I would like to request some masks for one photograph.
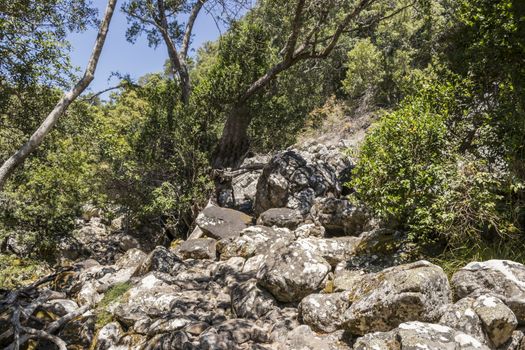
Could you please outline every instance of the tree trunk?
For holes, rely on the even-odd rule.
[[[252,119],[246,106],[244,105],[232,107],[224,127],[220,141],[213,158],[212,164],[215,169],[228,168],[235,168],[239,167],[249,147],[249,141],[247,133],[248,128]]]
[[[64,114],[71,103],[87,88],[93,79],[96,68],[107,34],[109,26],[116,4],[117,0],[109,0],[102,23],[101,23],[96,41],[84,75],[78,83],[69,91],[65,93],[48,116],[25,144],[12,156],[4,162],[0,169],[0,190],[2,190],[8,177],[10,176],[17,166],[21,165],[24,161],[42,142],[44,138],[51,130],[57,122],[59,118]]]

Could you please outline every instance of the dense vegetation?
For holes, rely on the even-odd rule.
[[[168,71],[149,74],[135,82],[125,81],[107,102],[90,95],[77,100],[40,147],[11,177],[0,198],[0,241],[13,234],[32,245],[33,256],[51,256],[59,239],[73,230],[82,205],[88,203],[110,210],[116,207],[128,213],[131,228],[154,224],[174,238],[184,236],[213,190],[212,166],[225,121],[250,115],[246,125],[249,144],[242,154],[273,151],[291,145],[306,127],[317,127],[325,116],[311,112],[328,102],[342,107],[346,115],[369,114],[378,117],[360,151],[350,186],[355,188],[353,200],[367,205],[376,216],[408,232],[416,243],[440,242],[453,249],[464,247],[510,246],[520,242],[524,227],[525,175],[525,5],[521,0],[309,1],[299,32],[306,37],[315,31],[315,45],[301,37],[314,51],[326,43],[316,38],[332,34],[340,20],[360,3],[363,7],[356,20],[349,23],[328,54],[288,60],[286,50],[293,30],[296,1],[261,0],[241,18],[226,17],[230,28],[221,38],[200,48],[194,57],[184,57],[182,69],[171,58]],[[28,138],[56,102],[64,86],[71,82],[73,72],[66,57],[68,48],[64,40],[67,30],[81,30],[94,23],[94,13],[83,0],[50,0],[0,5],[0,159],[6,159]],[[145,33],[153,45],[159,45],[163,36],[130,14],[129,39]],[[168,32],[174,48],[184,40],[183,24],[172,22]],[[285,68],[247,97],[252,85],[276,66]],[[140,0],[123,4],[128,14],[140,13]],[[190,1],[173,10],[188,13]],[[23,23],[32,23],[37,30],[26,30]],[[20,50],[20,42],[31,50]]]

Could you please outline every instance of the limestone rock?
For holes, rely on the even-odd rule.
[[[367,274],[361,270],[354,270],[338,269],[336,268],[333,282],[334,292],[338,292],[352,289],[356,287],[360,282]]]
[[[147,256],[137,268],[133,276],[141,276],[151,271],[156,271],[160,272],[169,273],[173,271],[178,269],[182,264],[182,262],[175,254],[164,247],[158,246]]]
[[[304,223],[306,224],[302,224],[294,230],[294,234],[297,239],[303,238],[316,237],[323,237],[325,234],[325,229],[323,226],[314,224],[312,223]]]
[[[370,274],[363,278],[359,284],[349,291],[352,303],[345,313],[345,328],[356,334],[362,335],[376,331],[387,331],[394,328],[403,322],[412,321],[437,322],[443,311],[443,307],[451,302],[451,293],[447,277],[441,268],[426,261],[419,261],[414,263],[392,267],[375,274]]]
[[[328,274],[332,268],[327,261],[315,251],[293,242],[290,246],[278,249],[266,256],[265,260],[257,275],[260,285],[269,291],[278,300],[284,302],[290,302],[299,301],[304,297],[323,288]]]
[[[323,332],[330,333],[340,329],[344,321],[343,314],[350,304],[349,296],[347,292],[342,293],[320,294],[312,294],[304,298],[299,305],[299,311],[303,322],[311,327],[315,330]]]
[[[171,303],[178,298],[177,292],[179,291],[179,288],[170,285],[156,277],[154,273],[149,273],[140,280],[134,287],[129,290],[122,296],[122,300],[114,307],[113,314],[117,317],[119,321],[131,327],[137,321],[152,316],[159,315],[170,310]]]
[[[218,249],[220,253],[221,260],[225,260],[237,256],[249,258],[255,255],[266,254],[273,249],[272,247],[288,245],[294,238],[290,232],[285,230],[275,230],[271,228],[263,226],[250,226],[242,231],[240,236],[220,241],[218,245]]]
[[[308,251],[314,251],[325,259],[330,265],[335,267],[339,262],[345,261],[354,255],[357,246],[359,242],[359,238],[355,237],[339,237],[331,239],[323,238],[306,238],[297,240],[297,244],[301,246]]]
[[[252,221],[251,217],[241,212],[232,209],[213,206],[209,206],[202,211],[197,217],[196,222],[206,235],[212,238],[221,239],[239,236],[241,231],[250,225]]]
[[[358,339],[354,345],[354,350],[376,350],[374,349],[395,350],[407,349],[416,350],[487,350],[491,349],[471,336],[446,326],[415,321],[400,324],[399,327],[389,332],[378,332],[368,334]]]
[[[467,297],[453,304],[448,305],[439,322],[441,324],[450,327],[467,334],[471,335],[482,343],[486,342],[485,336],[483,330],[483,325],[478,315],[474,310],[473,306],[476,300],[473,298]]]
[[[504,344],[511,336],[517,325],[517,320],[513,312],[499,299],[495,297],[487,295],[483,295],[478,297],[473,305],[475,311],[483,323],[484,329],[492,343],[497,347]]]
[[[303,221],[303,217],[300,213],[295,210],[287,208],[273,208],[267,210],[260,214],[259,218],[257,220],[258,225],[270,226],[285,227],[292,230],[296,229]]]
[[[175,253],[183,259],[208,259],[215,260],[217,256],[216,248],[217,242],[215,239],[207,238],[199,238],[195,239],[191,239],[187,240],[182,243],[175,249]]]
[[[94,341],[94,345],[93,350],[101,350],[114,349],[117,345],[124,332],[118,322],[112,322],[103,326],[97,333],[96,337]]]
[[[302,325],[297,327],[287,334],[286,340],[276,346],[278,350],[296,349],[307,350],[350,350],[351,348],[346,342],[342,341],[343,335],[341,332],[337,332],[330,335],[322,335],[314,333],[308,325]]]
[[[329,234],[339,234],[356,235],[371,228],[370,227],[368,215],[364,209],[351,204],[348,200],[331,197],[327,197],[316,200],[312,210],[312,214],[316,219],[326,230]]]
[[[456,300],[469,296],[477,297],[483,294],[492,294],[502,300],[514,313],[520,323],[525,322],[525,266],[516,262],[505,260],[489,260],[482,262],[472,262],[467,265],[455,273],[451,280],[451,284],[454,294]]]
[[[237,317],[242,318],[257,319],[263,316],[276,307],[276,301],[269,293],[259,287],[256,279],[252,279],[245,282],[239,283],[232,288],[231,297],[233,311]]]
[[[134,248],[126,251],[126,253],[115,262],[115,266],[119,269],[124,269],[132,267],[136,267],[140,265],[148,255],[139,249]]]
[[[254,210],[257,215],[269,209],[285,207],[298,210],[302,214],[308,214],[314,202],[315,197],[328,195],[329,193],[339,195],[341,191],[341,186],[337,178],[337,170],[330,164],[326,162],[318,162],[307,154],[297,150],[288,150],[274,156],[271,160],[265,167],[257,185],[257,191]]]

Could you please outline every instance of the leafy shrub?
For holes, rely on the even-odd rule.
[[[507,202],[509,187],[509,175],[503,170],[494,170],[484,159],[462,153],[450,125],[451,113],[458,110],[456,104],[458,87],[452,84],[434,84],[426,86],[418,96],[406,100],[400,109],[385,115],[372,129],[361,149],[351,185],[357,190],[356,196],[367,204],[379,217],[397,224],[410,232],[412,239],[424,242],[444,238],[451,244],[463,244],[468,241],[512,235],[518,232],[512,203]]]
[[[359,40],[348,54],[348,58],[346,78],[342,83],[345,91],[352,98],[358,97],[366,93],[367,91],[377,87],[384,77],[385,73],[382,62],[383,58],[381,53],[369,38]]]

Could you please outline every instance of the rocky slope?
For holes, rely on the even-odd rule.
[[[4,292],[0,325],[0,346],[14,350],[17,336],[21,346],[42,349],[256,349],[510,349],[525,349],[524,333],[520,328],[525,322],[525,266],[514,262],[496,260],[469,263],[449,280],[441,268],[424,260],[412,261],[403,234],[381,226],[369,218],[366,211],[347,202],[342,186],[353,164],[341,154],[342,144],[328,147],[316,144],[282,152],[269,159],[258,158],[245,161],[248,169],[257,169],[249,164],[265,163],[264,169],[235,173],[230,178],[231,183],[218,193],[218,201],[204,209],[197,219],[197,227],[187,240],[146,252],[136,247],[147,247],[116,233],[101,243],[86,227],[83,236],[92,238],[97,249],[85,238],[83,244],[96,259],[83,260],[21,291]],[[103,228],[96,215],[87,218],[87,227]],[[108,253],[105,258],[98,257],[104,250]]]

